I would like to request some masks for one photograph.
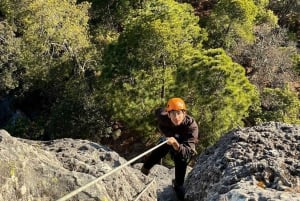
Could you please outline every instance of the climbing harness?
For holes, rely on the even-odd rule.
[[[85,189],[101,180],[106,177],[112,174],[126,166],[137,160],[146,155],[154,150],[158,148],[168,142],[166,141],[165,141],[161,143],[152,148],[145,152],[132,159],[124,164],[119,166],[118,167],[103,175],[81,187],[71,192],[56,201],[65,201],[77,194]],[[153,181],[150,183],[151,184]]]

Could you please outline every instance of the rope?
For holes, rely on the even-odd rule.
[[[135,201],[139,200],[142,195],[147,191],[150,186],[154,183],[155,179],[155,177],[143,190],[136,198],[134,201]]]
[[[65,201],[82,191],[92,185],[96,183],[100,180],[101,180],[106,177],[110,175],[119,170],[135,161],[149,153],[161,146],[165,144],[168,141],[165,141],[161,143],[152,148],[145,152],[134,158],[122,165],[101,176],[87,184],[73,191],[59,199],[56,201]]]

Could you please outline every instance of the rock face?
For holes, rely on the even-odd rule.
[[[295,126],[279,123],[267,123],[260,126],[239,129],[226,134],[213,146],[204,151],[198,158],[194,167],[188,174],[185,184],[187,191],[185,201],[300,201],[300,126]],[[51,141],[31,141],[12,137],[5,130],[0,130],[0,201],[54,201],[94,180],[127,162],[115,152],[104,146],[86,140],[62,139]],[[177,201],[170,183],[174,177],[174,169],[169,169],[160,165],[155,165],[148,177],[144,176],[140,171],[141,163],[137,163],[123,168],[82,191],[68,200],[73,201],[134,201],[149,183],[155,178],[154,182],[138,200],[143,201]]]
[[[265,123],[264,125],[248,128],[242,128],[225,134],[216,144],[205,151],[197,158],[197,162],[193,169],[188,176],[186,183],[187,192],[186,197],[186,201],[286,201],[300,201],[300,126],[295,126],[279,123]]]
[[[39,142],[20,139],[11,137],[6,131],[0,129],[0,201],[48,201],[56,200],[64,196],[70,192],[94,180],[118,166],[127,162],[116,153],[103,146],[84,140],[62,139],[49,142]],[[136,169],[126,165],[123,169],[107,177],[68,200],[93,201],[121,201],[134,200],[138,195],[144,189],[151,179],[144,176]],[[149,201],[157,200],[157,184],[154,182],[140,200]]]

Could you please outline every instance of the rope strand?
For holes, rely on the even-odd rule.
[[[92,185],[96,183],[100,180],[101,180],[106,177],[110,175],[119,170],[135,161],[149,153],[161,146],[168,142],[166,141],[165,141],[161,143],[134,158],[122,165],[101,176],[87,184],[73,191],[59,199],[56,201],[65,201],[82,191]]]
[[[134,201],[138,201],[143,194],[147,191],[150,186],[154,183],[155,179],[155,177],[143,190],[140,194],[139,192],[139,194]]]

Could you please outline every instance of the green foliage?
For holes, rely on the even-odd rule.
[[[275,121],[288,123],[295,124],[299,124],[300,122],[300,101],[298,98],[297,94],[291,91],[287,87],[283,89],[275,88],[277,89],[265,88],[264,90],[261,94],[260,100],[261,99],[262,108],[261,113],[256,114],[257,120],[256,118],[256,122],[262,122]]]
[[[54,95],[53,91],[63,88],[64,82],[70,79],[74,76],[83,75],[87,69],[94,68],[96,52],[89,40],[88,27],[88,10],[90,6],[88,3],[76,4],[76,0],[51,0],[47,1],[29,0],[23,0],[16,2],[13,0],[6,0],[1,5],[1,9],[5,10],[4,14],[10,24],[18,34],[18,39],[19,43],[18,49],[19,53],[18,58],[19,65],[22,66],[22,74],[20,79],[22,80],[22,89],[19,89],[21,93],[37,89],[45,91],[44,93]],[[55,99],[56,96],[51,98]],[[58,73],[65,72],[62,74]]]
[[[23,68],[22,81],[22,88],[18,88],[20,94],[26,99],[31,99],[25,95],[29,94],[30,97],[31,92],[38,91],[43,95],[39,97],[44,100],[33,100],[37,102],[46,102],[46,105],[38,105],[39,109],[39,113],[43,114],[45,118],[40,117],[48,124],[43,124],[37,123],[38,119],[29,120],[25,120],[13,125],[15,135],[19,135],[17,130],[23,126],[25,130],[23,132],[27,137],[27,130],[33,131],[29,136],[39,136],[45,134],[58,137],[63,136],[90,136],[94,133],[98,133],[102,130],[94,132],[95,126],[98,130],[96,118],[102,123],[102,118],[99,107],[93,103],[94,97],[90,92],[95,77],[94,72],[95,64],[99,59],[95,59],[97,53],[89,39],[88,20],[88,10],[91,5],[85,2],[77,4],[75,0],[50,0],[46,1],[32,0],[23,0],[16,2],[13,0],[6,0],[0,5],[7,20],[17,33],[20,45],[17,47],[20,53],[17,60]],[[75,83],[79,82],[83,78],[89,78],[86,82],[86,92],[79,91],[75,93],[78,88]],[[40,134],[40,129],[30,129],[31,125],[44,126]],[[71,120],[65,125],[60,125],[63,120]],[[70,129],[70,135],[65,134],[67,129]],[[93,113],[94,118],[88,118]],[[98,124],[101,129],[103,124]],[[75,119],[77,120],[73,121],[71,115]],[[55,130],[53,125],[57,126]]]
[[[90,15],[90,22],[91,26],[100,26],[108,28],[111,30],[116,29],[121,27],[122,25],[127,16],[135,9],[141,7],[143,3],[143,1],[139,0],[117,0],[119,1],[104,0],[98,1],[100,0],[78,0],[77,2],[81,3],[84,2],[90,2],[91,4]]]
[[[0,3],[0,13],[2,13],[8,20],[10,22],[14,21],[14,17],[12,16],[15,16],[15,13],[18,9],[15,8],[18,6],[22,7],[24,2],[19,2],[21,1],[17,2],[12,0],[1,0]]]
[[[128,0],[120,0],[116,1],[106,0],[86,0],[91,3],[91,7],[89,10],[89,17],[90,17],[89,21],[91,37],[92,42],[95,44],[99,52],[103,51],[107,45],[118,38],[119,34],[123,29],[126,18],[136,10],[134,9],[141,7],[144,1]],[[84,0],[80,0],[76,2],[87,2]]]
[[[5,128],[9,133],[13,134],[13,136],[27,139],[38,140],[42,139],[44,134],[45,124],[45,118],[42,116],[41,116],[33,121],[23,116],[18,116],[10,122],[9,123]]]
[[[298,53],[294,55],[292,59],[293,59],[293,65],[297,72],[298,71],[300,74],[300,53]]]
[[[242,119],[248,115],[248,111],[251,105],[258,103],[258,93],[254,85],[251,84],[246,77],[244,69],[238,64],[233,62],[230,57],[227,56],[223,50],[219,49],[205,51],[201,54],[196,55],[183,65],[177,75],[177,86],[183,96],[187,102],[189,112],[191,112],[199,124],[200,136],[200,141],[201,143],[199,149],[211,145],[217,141],[222,134],[238,126],[242,126],[243,124]]]
[[[21,40],[21,51],[20,62],[26,69],[26,73],[29,83],[36,79],[42,81],[47,79],[49,69],[54,66],[70,63],[74,68],[73,72],[83,73],[87,67],[93,51],[88,51],[91,47],[88,36],[88,12],[89,4],[85,3],[79,4],[77,5],[75,0],[58,0],[40,1],[36,0],[32,1],[28,0],[23,0],[17,4],[12,0],[6,2],[5,6],[8,8],[7,17],[18,30]]]
[[[270,24],[276,24],[276,17],[270,11],[266,9],[267,5],[267,0],[221,0],[216,5],[208,19],[206,23],[206,27],[208,31],[210,40],[209,39],[208,45],[211,47],[216,47],[229,48],[235,45],[239,40],[243,40],[249,43],[254,41],[253,29],[255,24],[265,22],[270,22]]]
[[[63,96],[60,101],[59,101],[52,107],[50,117],[48,123],[46,127],[48,136],[47,137],[52,139],[66,137],[91,139],[96,140],[100,140],[105,137],[106,133],[104,132],[108,124],[106,120],[106,114],[101,104],[101,101],[97,100],[97,97],[91,93],[89,84],[88,84],[87,80],[76,80],[68,82],[66,86]]]
[[[288,28],[288,30],[295,34],[297,33],[297,30],[299,30],[299,22],[300,14],[299,10],[300,8],[300,4],[298,0],[269,0],[270,2],[268,6],[278,17],[278,24],[282,27]]]
[[[12,27],[6,22],[8,21],[1,21],[0,24],[0,84],[1,82],[0,89],[0,98],[2,94],[6,94],[10,91],[18,87],[19,83],[18,77],[20,74],[20,66],[18,69],[18,56],[20,53],[18,48],[20,48],[20,41],[16,38]]]
[[[194,47],[201,48],[201,43],[206,37],[205,33],[198,26],[198,18],[192,14],[192,7],[187,4],[179,4],[172,1],[155,0],[147,2],[146,7],[139,11],[139,15],[130,17],[126,24],[124,32],[121,33],[118,41],[110,46],[105,53],[104,60],[106,67],[103,71],[103,79],[107,79],[109,83],[109,87],[107,93],[103,93],[112,112],[115,118],[120,119],[125,122],[129,127],[146,133],[154,129],[150,126],[153,118],[151,112],[154,108],[165,103],[166,99],[173,95],[169,93],[174,84],[174,76],[176,72],[177,64],[179,60],[183,60],[186,53],[192,51]]]
[[[152,65],[157,66],[168,65],[173,63],[174,59],[178,59],[178,57],[182,56],[183,52],[194,46],[201,45],[201,42],[206,39],[206,35],[203,30],[198,27],[198,18],[192,14],[192,7],[185,4],[178,4],[170,0],[168,1],[149,1],[146,5],[146,7],[140,10],[138,16],[135,15],[129,18],[126,24],[125,29],[121,34],[116,45],[112,45],[105,56],[105,62],[110,64],[114,68],[118,68],[118,71],[125,73],[131,69],[139,68],[142,69]]]
[[[168,154],[163,158],[161,162],[162,164],[163,165],[167,167],[170,167],[171,168],[175,166],[174,159],[173,161],[172,157],[170,153]]]
[[[272,27],[277,26],[278,20],[278,18],[269,7],[269,0],[254,0],[254,2],[258,10],[257,13],[256,20],[256,24],[260,24],[265,23]]]

